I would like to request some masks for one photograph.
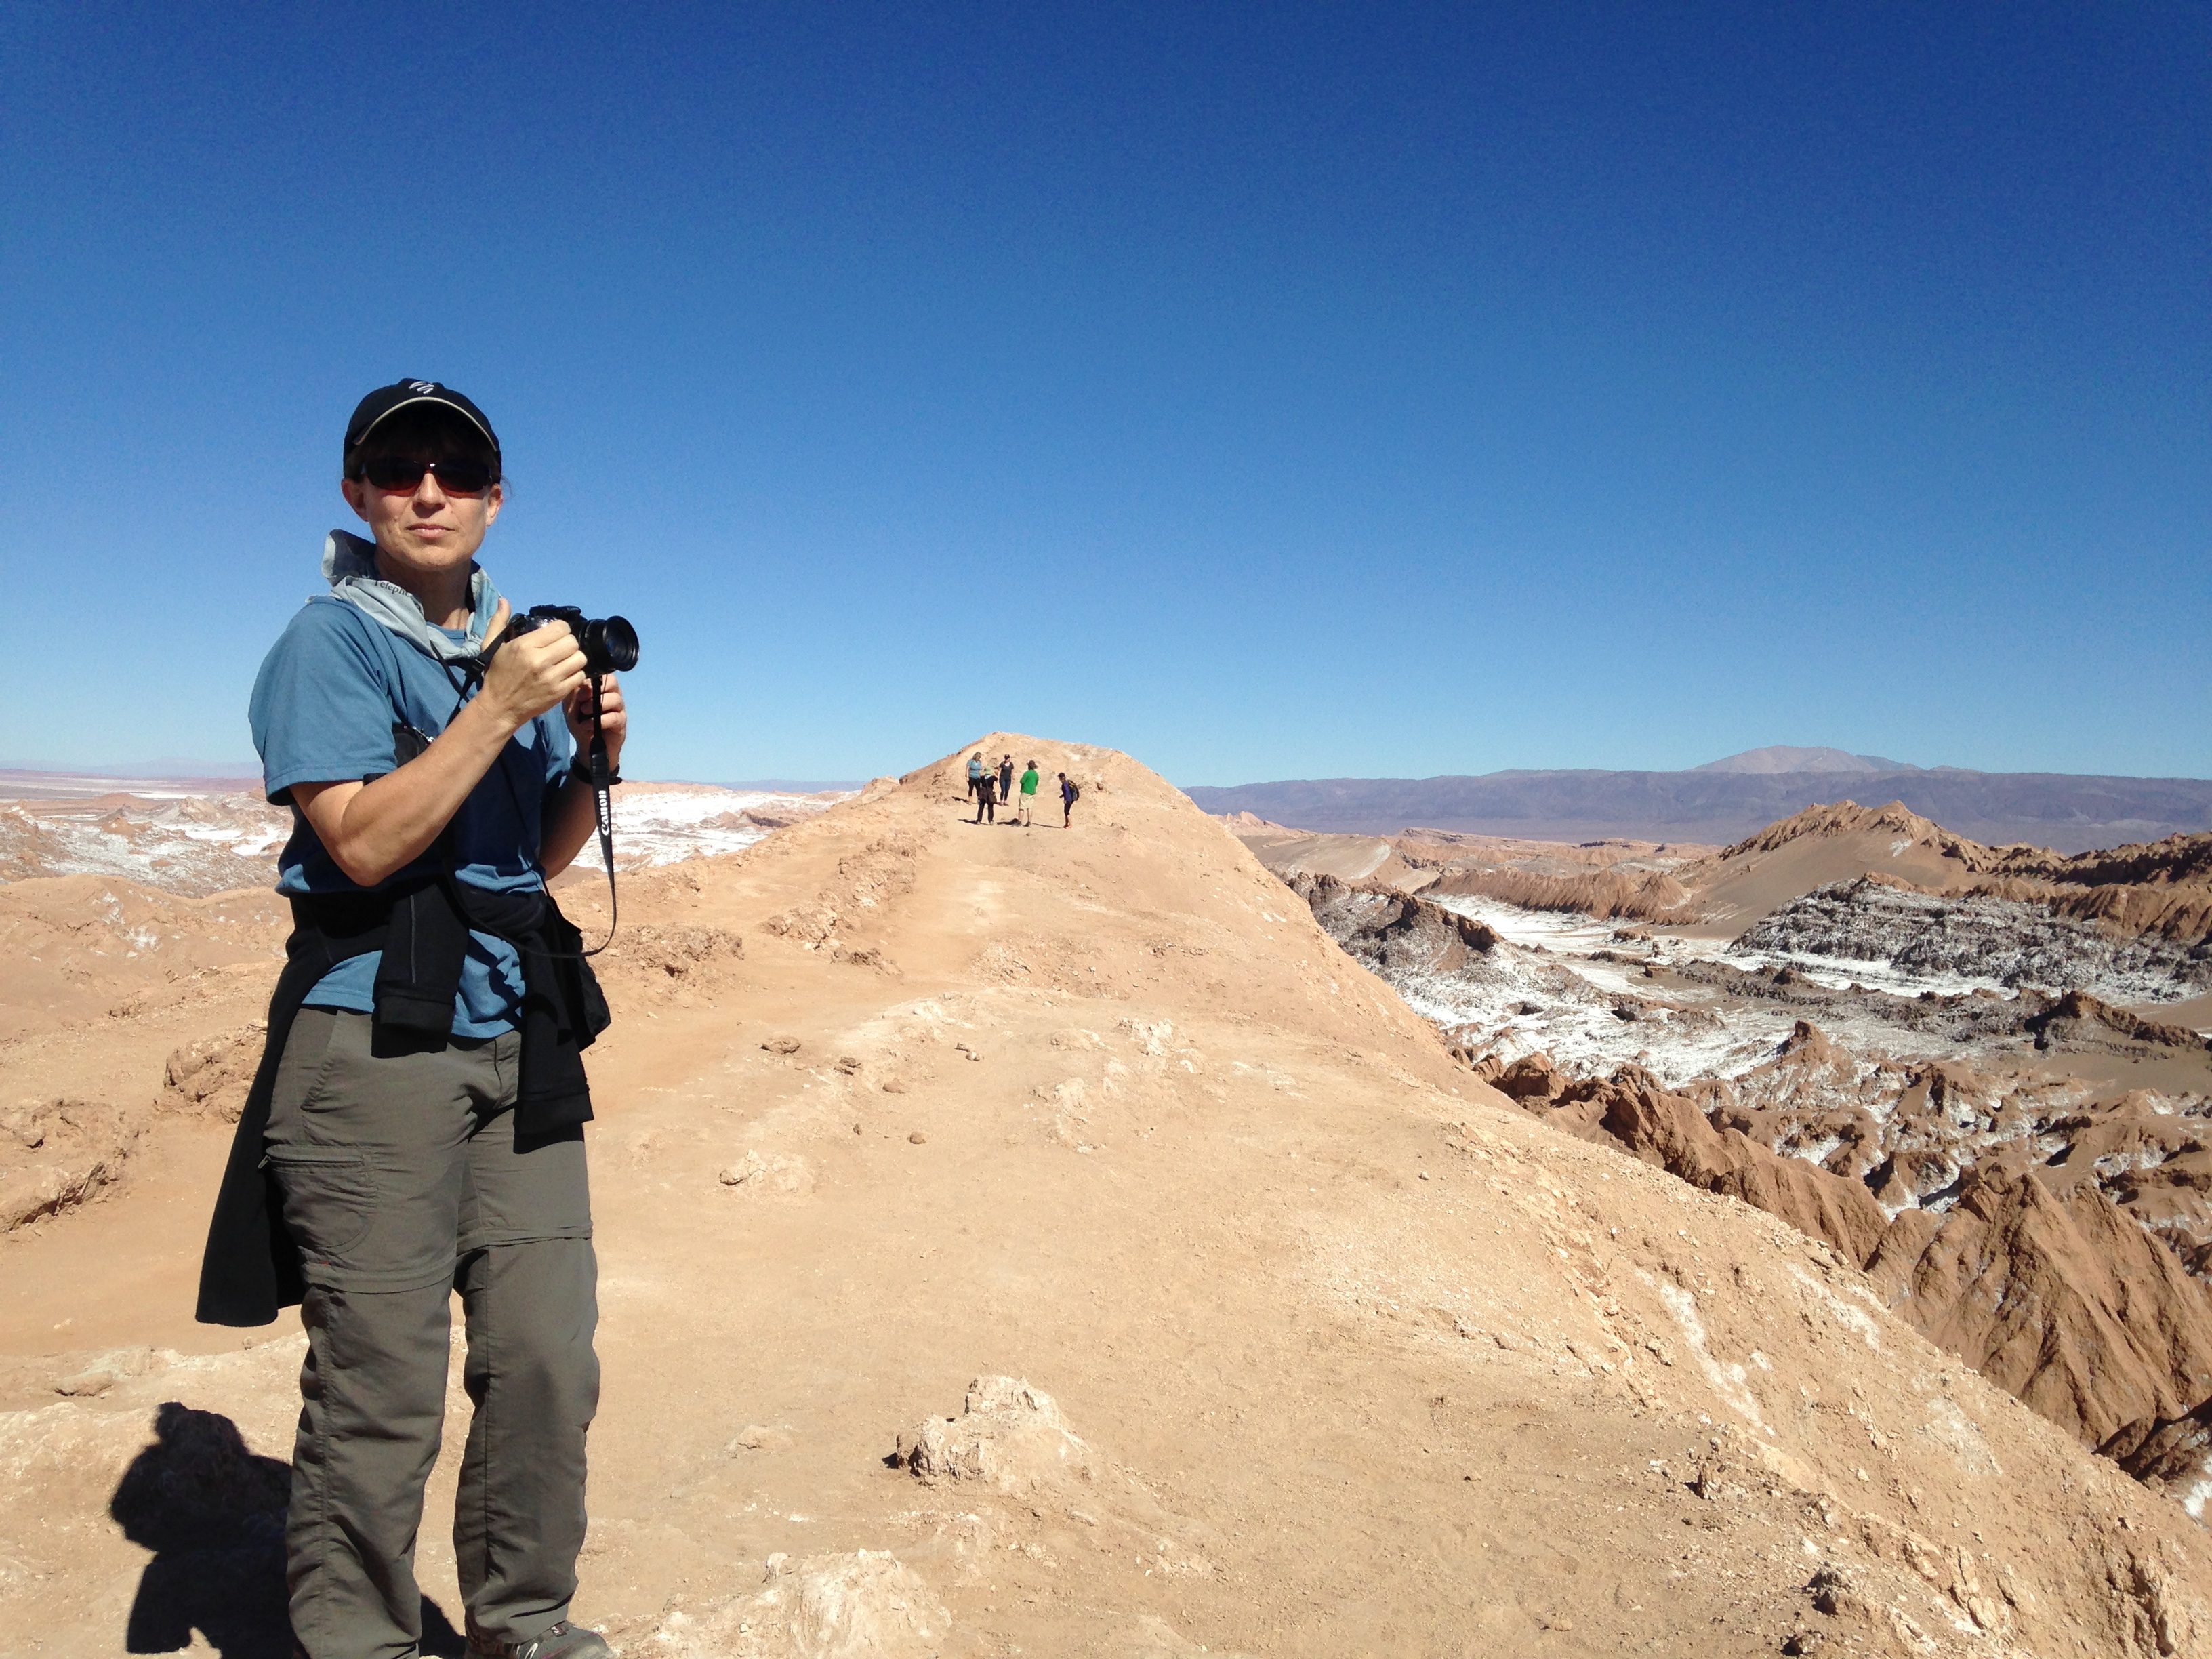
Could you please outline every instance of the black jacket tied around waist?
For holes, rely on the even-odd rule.
[[[520,1075],[513,1129],[522,1142],[587,1121],[593,1115],[581,1053],[611,1022],[607,1005],[582,951],[581,937],[545,891],[493,892],[440,875],[384,893],[295,896],[286,963],[271,999],[264,1052],[234,1135],[204,1255],[196,1316],[200,1322],[234,1326],[266,1325],[304,1295],[298,1248],[288,1231],[264,1146],[276,1077],[294,1019],[317,983],[339,963],[374,950],[383,952],[374,988],[377,1030],[416,1047],[449,1040],[462,964],[472,929],[493,934],[515,946],[526,988],[514,1020],[521,1038]]]

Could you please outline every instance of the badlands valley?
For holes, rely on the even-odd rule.
[[[2212,1486],[2212,834],[2064,856],[2023,845],[1996,849],[1958,837],[1895,803],[1873,809],[1848,802],[1809,807],[1726,849],[1613,841],[1568,846],[1413,830],[1391,838],[1306,834],[1246,819],[1239,836],[1301,896],[1329,933],[1435,1023],[1474,1072],[1538,1117],[1784,1217],[1865,1268],[1883,1303],[2045,1414],[2202,1515]]]
[[[2212,836],[2070,854],[1972,842],[1897,805],[1812,807],[1730,846],[1510,842],[1439,830],[1352,836],[1218,817],[1118,752],[1001,732],[852,796],[766,797],[629,785],[618,798],[623,923],[602,969],[617,1021],[592,1052],[604,1389],[579,1616],[631,1656],[1802,1654],[2171,1656],[2212,1651],[2212,1540],[2202,1526],[2212,1431]],[[198,1246],[284,933],[267,867],[282,817],[208,787],[103,799],[91,784],[0,804],[0,1649],[37,1654],[284,1653],[278,1529],[301,1342],[290,1322],[242,1334],[191,1323]],[[969,823],[961,761],[975,747],[1033,755],[1083,783],[1073,831]],[[430,1651],[459,1652],[447,1513],[465,1407],[458,1387],[421,1547]],[[587,936],[605,925],[604,878],[580,870],[557,887]]]

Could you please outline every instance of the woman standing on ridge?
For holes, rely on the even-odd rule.
[[[284,1540],[292,1654],[318,1659],[416,1653],[427,1604],[416,1577],[426,1479],[436,1464],[448,1389],[451,1302],[459,1292],[467,1345],[459,1377],[474,1412],[459,1458],[453,1554],[472,1659],[610,1659],[606,1642],[569,1620],[586,1529],[586,1443],[599,1398],[597,1284],[585,1125],[594,1115],[582,1054],[609,1020],[578,936],[545,890],[592,836],[597,791],[580,753],[601,737],[609,773],[617,771],[628,721],[613,675],[594,685],[585,647],[562,621],[509,638],[510,607],[475,560],[503,501],[501,447],[477,404],[442,384],[410,379],[363,397],[343,432],[339,489],[369,534],[331,532],[321,565],[330,587],[293,614],[255,679],[248,714],[270,801],[292,808],[293,831],[276,862],[295,923],[209,1231],[197,1316],[204,1323],[256,1327],[298,1304],[306,1340]]]

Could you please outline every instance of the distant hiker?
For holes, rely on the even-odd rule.
[[[1040,780],[1036,761],[1030,760],[1019,781],[1019,799],[1018,822],[1021,827],[1031,827],[1034,799]]]
[[[1072,828],[1072,808],[1080,796],[1080,788],[1064,771],[1057,775],[1060,784],[1060,793],[1063,805],[1063,829]]]
[[[995,777],[987,771],[976,780],[975,788],[977,802],[977,811],[974,822],[980,824],[988,822],[995,823]]]
[[[977,794],[979,782],[987,775],[982,753],[980,750],[972,756],[967,765],[968,787],[971,799]]]
[[[1003,756],[997,771],[997,799],[1002,802],[1010,804],[1013,801],[1015,770],[1011,753]]]
[[[459,1292],[468,1344],[460,1377],[475,1412],[460,1461],[453,1534],[470,1655],[484,1659],[602,1659],[606,1644],[567,1621],[586,1528],[586,1436],[598,1404],[596,1271],[583,1124],[593,1115],[580,1053],[609,1019],[578,938],[544,890],[595,830],[593,787],[571,764],[592,732],[592,696],[582,645],[560,621],[501,641],[510,608],[474,559],[503,501],[501,449],[471,399],[434,382],[407,380],[363,398],[344,433],[341,491],[374,539],[332,531],[322,562],[331,588],[296,611],[260,667],[249,711],[269,799],[295,814],[276,888],[290,898],[295,924],[267,1018],[264,1051],[237,1128],[203,1261],[197,1316],[204,1323],[259,1326],[296,1303],[307,1338],[285,1537],[293,1653],[319,1659],[416,1653],[425,1603],[414,1569],[425,1480],[436,1462],[448,1382],[449,1298]],[[611,675],[602,680],[602,726],[611,761],[627,736],[622,696]]]

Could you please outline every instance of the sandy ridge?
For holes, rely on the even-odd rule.
[[[1000,732],[739,852],[639,874],[624,894],[643,928],[607,974],[622,1019],[596,1054],[595,1164],[607,1370],[582,1614],[635,1651],[1051,1653],[1772,1653],[1799,1634],[1864,1652],[1977,1654],[2187,1652],[2209,1624],[2207,1541],[2183,1515],[1945,1356],[1888,1313],[1856,1268],[1774,1218],[1535,1122],[1479,1083],[1389,988],[1349,960],[1271,872],[1153,774],[1114,751]],[[103,1514],[165,1398],[234,1422],[243,1455],[283,1452],[287,1334],[225,1352],[173,1322],[220,1123],[173,1112],[113,1194],[5,1244],[12,1361],[0,1449],[0,1615],[65,1653],[114,1651],[148,1555]],[[179,1036],[234,1028],[254,1012],[244,991],[45,1026],[18,1039],[24,1082],[152,1096]],[[1085,779],[1074,833],[969,826],[957,769],[975,746],[1035,754]],[[1052,1436],[1009,1405],[1025,1387],[1085,1455],[1031,1457]],[[1006,1443],[1006,1455],[908,1460],[933,1418],[947,1446]],[[434,1523],[424,1545],[432,1595],[453,1606]],[[99,1393],[51,1391],[127,1350]],[[97,1341],[47,1328],[65,1305],[99,1325]]]

